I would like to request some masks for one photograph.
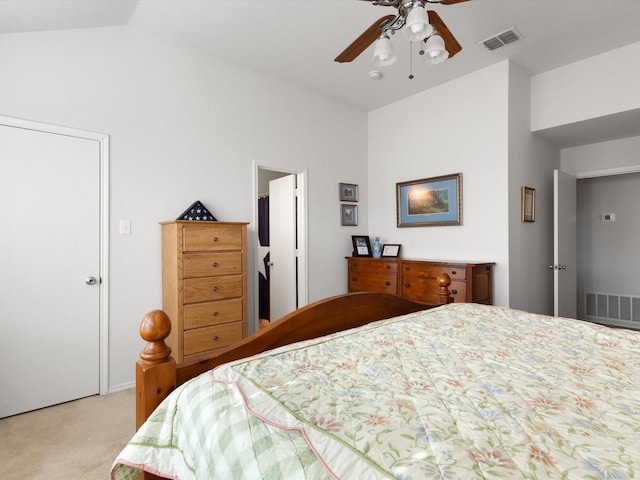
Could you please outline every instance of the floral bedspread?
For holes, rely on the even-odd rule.
[[[281,349],[220,367],[196,380],[217,397],[199,401],[198,411],[219,402],[226,410],[215,414],[221,418],[242,416],[249,428],[233,428],[224,441],[245,447],[233,447],[243,458],[238,471],[222,478],[380,478],[413,479],[538,478],[615,479],[640,478],[640,333],[608,328],[584,322],[536,315],[499,307],[464,304],[451,304]],[[158,441],[156,414],[149,427],[142,428],[116,462],[113,479],[126,478],[127,466],[142,463],[149,450],[160,451],[186,433],[176,431],[174,409],[163,407],[161,415],[171,424],[171,434]],[[291,471],[266,473],[252,463],[256,451],[268,451],[267,457],[286,456]],[[202,467],[202,448],[196,453],[173,447],[196,478],[218,478]],[[225,455],[206,438],[194,442],[208,451],[214,465]],[[239,438],[242,430],[255,431],[270,441]],[[164,473],[175,478],[187,478],[175,472]],[[208,424],[209,433],[223,427]],[[219,397],[239,399],[235,405]]]

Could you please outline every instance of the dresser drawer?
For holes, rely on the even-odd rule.
[[[398,270],[397,262],[387,260],[359,258],[350,259],[351,271],[387,274],[396,274]]]
[[[227,250],[242,250],[242,231],[238,228],[214,225],[201,226],[203,227],[189,226],[183,227],[183,252],[204,251]]]
[[[437,265],[430,265],[418,262],[403,262],[403,269],[402,271],[403,275],[417,276],[427,278],[436,278],[441,273],[447,273],[453,281],[456,280],[466,280],[466,268],[463,266]]]
[[[238,274],[242,273],[242,252],[236,252],[198,253],[193,253],[185,254],[183,258],[183,278],[190,278]]]
[[[356,292],[360,291],[384,293],[396,295],[397,293],[397,277],[394,275],[388,275],[373,273],[353,272],[352,270],[349,280],[349,292]]]
[[[243,279],[242,275],[235,275],[233,276],[207,277],[188,279],[184,279],[184,304],[189,303],[204,302],[241,297],[243,294]]]
[[[234,299],[232,300],[225,300],[214,302],[191,304],[184,306],[184,330],[203,327],[238,321],[242,320],[243,316],[243,303],[242,299]]]
[[[206,351],[221,348],[241,339],[242,339],[242,322],[231,322],[233,323],[224,324],[210,327],[206,327],[190,330],[184,332],[184,352],[185,356],[195,354]]]
[[[438,286],[435,278],[417,275],[404,275],[402,280],[401,289],[401,296],[406,299],[420,303],[429,304],[439,304]],[[462,281],[452,281],[449,287],[450,293],[455,302],[466,302],[466,282]]]

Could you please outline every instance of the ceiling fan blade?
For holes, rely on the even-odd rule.
[[[446,0],[439,3],[446,5],[450,5],[465,2],[470,0]]]
[[[453,57],[462,50],[462,47],[442,20],[438,14],[434,11],[428,11],[429,23],[435,28],[442,38],[445,44],[445,48],[449,53],[449,58]]]
[[[357,58],[361,53],[375,41],[378,39],[382,32],[380,27],[384,22],[389,21],[395,18],[395,15],[388,15],[379,19],[375,22],[355,40],[341,53],[335,58],[335,61],[341,63],[350,62]]]

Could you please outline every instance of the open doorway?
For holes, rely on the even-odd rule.
[[[636,329],[640,329],[640,284],[637,273],[640,266],[640,259],[637,254],[637,244],[640,237],[640,221],[637,214],[637,206],[640,199],[640,172],[582,178],[577,181],[577,198],[578,318],[604,324]]]
[[[257,230],[255,252],[257,279],[255,307],[258,325],[263,325],[276,320],[285,314],[307,304],[308,292],[307,257],[307,225],[306,172],[284,170],[277,168],[256,165],[254,224]]]

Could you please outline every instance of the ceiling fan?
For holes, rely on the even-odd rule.
[[[436,12],[431,10],[426,10],[426,4],[437,4],[450,5],[465,2],[469,0],[364,0],[376,5],[393,7],[398,9],[398,13],[394,15],[387,15],[377,20],[355,40],[341,53],[335,58],[336,62],[343,63],[353,61],[374,42],[374,62],[376,66],[386,66],[395,63],[396,59],[390,40],[390,35],[403,28],[410,41],[420,41],[425,43],[419,54],[425,54],[427,63],[436,64],[454,56],[462,50],[461,46]]]

